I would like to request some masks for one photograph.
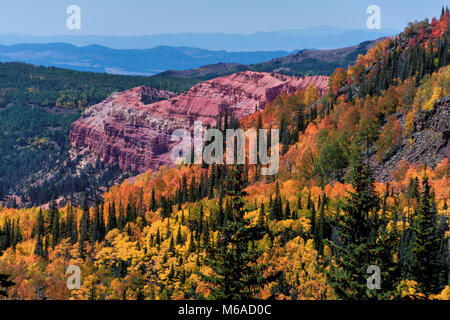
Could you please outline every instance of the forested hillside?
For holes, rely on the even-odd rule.
[[[147,77],[113,75],[101,73],[81,72],[66,69],[41,67],[22,63],[0,63],[0,109],[11,104],[23,106],[58,107],[77,110],[82,110],[89,106],[100,102],[109,96],[113,92],[126,90],[138,86],[143,85],[158,89],[176,92],[182,92],[187,90],[199,81],[195,79],[179,79],[161,76]]]
[[[59,209],[54,202],[49,209],[0,209],[0,273],[9,276],[7,298],[60,299],[344,299],[450,299],[449,266],[449,200],[448,120],[450,87],[449,40],[450,12],[443,9],[440,18],[410,24],[401,35],[378,44],[348,69],[337,68],[330,80],[330,92],[322,97],[313,85],[289,95],[281,95],[263,110],[245,118],[238,124],[242,128],[279,128],[281,141],[280,171],[274,176],[259,176],[259,165],[185,165],[148,172],[110,188],[94,207],[68,205]],[[69,291],[66,285],[65,271],[68,265],[78,265],[82,271],[81,289]],[[373,291],[367,287],[367,267],[377,265],[381,272],[381,288]],[[216,128],[222,130],[238,125],[222,114]],[[425,149],[414,158],[403,158],[392,166],[388,159]],[[422,148],[428,141],[444,141],[431,150]],[[433,126],[425,120],[440,115]],[[386,175],[373,176],[375,167]]]
[[[274,58],[269,61],[261,63],[247,65],[235,63],[220,63],[189,70],[177,71],[166,71],[160,75],[169,76],[179,78],[198,78],[206,80],[221,76],[244,71],[272,72],[289,75],[300,76],[323,75],[331,75],[337,67],[345,68],[349,65],[353,65],[360,54],[364,54],[372,47],[382,39],[377,40],[363,42],[358,45],[349,47],[329,50],[313,50],[309,49],[301,50],[294,54],[278,58]]]
[[[22,63],[0,63],[0,157],[0,204],[7,194],[15,194],[32,204],[41,204],[47,202],[56,196],[80,191],[88,186],[110,185],[116,178],[123,174],[122,170],[97,167],[95,170],[111,177],[98,180],[100,175],[89,177],[85,174],[72,176],[69,172],[76,169],[77,161],[69,161],[70,142],[68,138],[70,126],[85,108],[102,101],[114,92],[126,90],[141,85],[146,85],[156,89],[180,92],[187,90],[199,80],[192,79],[177,79],[163,76],[147,77],[135,77],[73,71],[65,69],[41,67]],[[17,202],[14,197],[6,199],[9,205],[14,206]],[[53,179],[43,179],[47,176],[55,175]]]

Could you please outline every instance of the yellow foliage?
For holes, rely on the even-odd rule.
[[[450,286],[446,286],[440,294],[432,296],[431,298],[433,299],[442,300],[450,300]]]
[[[418,299],[422,299],[426,296],[424,294],[419,292],[418,285],[417,281],[411,280],[402,280],[396,289],[398,294],[403,298]]]
[[[438,87],[434,87],[433,89],[433,93],[428,101],[426,101],[423,107],[423,109],[428,111],[432,110],[434,106],[434,102],[439,99],[443,97],[443,92],[442,88]]]
[[[416,93],[416,96],[414,100],[413,106],[415,110],[432,110],[434,105],[435,100],[450,94],[450,65],[442,68],[437,72],[431,75],[426,75],[422,81],[421,84]]]
[[[304,101],[305,105],[309,106],[310,105],[316,101],[318,97],[318,92],[317,87],[311,84],[309,84],[306,89],[305,92],[304,97]]]
[[[411,136],[414,132],[415,128],[414,123],[415,116],[415,112],[416,111],[412,110],[410,111],[409,111],[406,117],[405,130],[405,136],[407,137]]]

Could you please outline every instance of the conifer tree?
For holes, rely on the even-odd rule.
[[[70,242],[71,244],[75,244],[78,240],[78,223],[76,215],[74,215],[72,221],[72,229],[71,227],[72,232],[70,236]]]
[[[197,191],[195,175],[193,175],[191,179],[191,182],[189,186],[189,202],[193,202],[197,201]]]
[[[151,211],[155,212],[157,207],[156,203],[155,194],[155,190],[153,187],[151,195],[150,210]]]
[[[169,248],[169,252],[173,254],[175,253],[175,246],[173,236],[171,236],[170,239]]]
[[[302,209],[302,206],[301,193],[299,192],[297,200],[297,209],[300,210]]]
[[[48,260],[49,255],[48,254],[49,240],[47,235],[44,239],[44,249],[43,258],[46,260]]]
[[[184,211],[182,211],[181,215],[181,219],[180,224],[184,226],[185,224],[185,218]]]
[[[262,113],[260,112],[259,111],[258,115],[256,131],[257,136],[256,145],[258,146],[258,150],[259,149],[260,141],[260,130],[263,129],[262,118]],[[259,150],[258,151],[258,157],[259,155]]]
[[[49,216],[50,230],[53,235],[53,228],[54,218],[58,213],[58,208],[55,200],[53,199],[50,204],[49,213],[48,211]]]
[[[98,240],[101,241],[103,241],[105,237],[106,233],[106,230],[104,216],[104,203],[101,203],[100,206],[99,213],[99,217],[97,221],[98,236]]]
[[[42,239],[42,235],[40,234],[37,235],[37,240],[34,252],[34,254],[42,257],[44,256],[43,243]]]
[[[60,230],[59,217],[59,213],[57,209],[56,211],[52,216],[53,218],[51,230],[52,232],[52,248],[55,248],[59,241]]]
[[[71,234],[72,234],[73,218],[73,212],[70,204],[69,204],[66,217],[65,222],[61,223],[63,224],[63,227],[61,229],[63,230],[63,234],[62,237],[65,238],[70,238]]]
[[[108,212],[108,217],[106,230],[108,232],[116,228],[117,227],[116,212],[115,203],[114,201],[109,205]]]
[[[156,243],[159,247],[161,243],[161,239],[160,230],[158,227],[156,235]]]
[[[143,190],[141,187],[139,190],[139,193],[137,205],[137,217],[146,218],[144,217],[145,209],[144,211],[143,194]]]
[[[243,170],[241,164],[233,167],[228,182],[227,193],[231,200],[232,215],[226,226],[219,229],[219,243],[214,247],[209,247],[208,254],[204,261],[205,265],[210,267],[213,271],[213,275],[200,274],[202,281],[208,284],[210,291],[210,298],[217,299],[249,299],[255,296],[259,289],[271,279],[263,276],[263,272],[267,266],[255,264],[258,256],[254,249],[249,249],[249,242],[262,238],[263,234],[263,229],[258,226],[250,227],[250,222],[244,218],[245,212],[244,187]]]
[[[377,233],[372,236],[375,237],[376,245],[374,252],[377,258],[377,265],[380,269],[381,273],[382,286],[382,290],[371,290],[368,297],[373,298],[387,300],[387,299],[400,298],[395,295],[398,293],[397,286],[401,278],[401,262],[397,260],[395,254],[398,250],[400,243],[400,236],[396,228],[392,228],[389,230],[388,226],[390,221],[395,221],[398,219],[394,216],[389,217],[387,201],[389,194],[389,184],[387,183],[380,214],[376,227],[378,228]]]
[[[309,211],[314,205],[311,199],[311,191],[308,192],[307,201],[307,207],[306,207]]]
[[[37,234],[43,236],[44,234],[44,227],[45,229],[44,223],[44,219],[42,209],[40,209],[38,214],[36,230]]]
[[[38,255],[42,257],[44,256],[43,240],[44,234],[44,220],[43,216],[42,209],[40,209],[38,214],[36,230],[37,232],[37,242],[35,247],[34,254]]]
[[[349,300],[358,299],[356,300],[382,298],[391,293],[390,289],[395,287],[395,283],[389,283],[391,279],[382,278],[381,289],[369,289],[367,285],[367,268],[372,265],[379,266],[384,276],[392,267],[389,261],[382,260],[385,255],[380,255],[380,250],[389,250],[389,255],[393,255],[393,247],[383,248],[386,243],[380,244],[377,240],[380,236],[380,221],[378,215],[379,199],[374,190],[373,181],[369,168],[363,163],[361,155],[357,153],[353,160],[350,177],[354,192],[349,193],[342,205],[344,213],[339,225],[339,238],[338,243],[330,243],[336,254],[333,258],[334,262],[327,274],[329,282],[338,298]]]
[[[284,212],[284,219],[286,220],[291,218],[291,212],[290,208],[289,201],[286,201],[286,204]]]
[[[181,245],[183,242],[181,232],[181,225],[179,225],[179,226],[176,237],[176,243],[177,245]]]
[[[208,225],[206,224],[202,234],[203,234],[203,239],[202,237],[203,245],[206,249],[207,248],[210,246],[210,237]]]
[[[440,277],[443,271],[446,270],[445,264],[445,260],[441,259],[441,240],[437,216],[437,211],[433,205],[434,199],[428,180],[428,176],[424,176],[422,183],[422,191],[420,195],[420,200],[417,212],[414,230],[414,241],[412,249],[412,255],[411,274],[413,279],[417,281],[421,290],[426,296],[440,292],[443,284],[440,283]]]
[[[270,215],[270,219],[275,220],[281,220],[283,213],[282,202],[279,187],[278,181],[276,182],[275,193],[275,197],[272,203]]]
[[[123,230],[126,224],[126,219],[124,214],[124,210],[123,206],[121,202],[119,202],[119,214],[118,221],[117,225],[120,230]]]
[[[264,201],[261,205],[258,216],[258,223],[257,221],[258,226],[265,228],[265,210]]]
[[[211,167],[208,183],[208,198],[211,199],[214,197],[214,189],[216,177],[216,165],[214,162]]]
[[[79,254],[82,259],[84,259],[85,255],[85,242],[89,240],[90,221],[89,210],[87,202],[87,200],[85,200],[85,202],[83,206],[83,212],[81,221],[80,226],[79,248]]]
[[[310,230],[310,232],[311,234],[313,238],[316,231],[316,213],[315,206],[313,202],[311,202],[310,209],[311,207],[309,217],[311,225]]]
[[[195,251],[196,249],[195,243],[194,240],[194,236],[193,232],[190,232],[190,236],[189,245],[188,251],[191,253]]]
[[[226,225],[228,222],[232,217],[232,207],[230,201],[227,199],[225,207],[223,223],[222,225]]]
[[[319,215],[318,221],[315,227],[314,234],[314,240],[315,248],[320,256],[321,254],[322,256],[324,247],[323,241],[324,237],[325,212],[325,201],[321,200],[323,201],[320,202]]]
[[[103,240],[102,235],[102,233],[104,238],[104,230],[105,228],[103,223],[103,227],[102,229],[103,215],[103,211],[101,207],[102,206],[96,206],[94,212],[94,216],[92,221],[90,224],[90,241],[93,245],[96,242]],[[102,231],[103,228],[103,233]]]
[[[171,198],[161,197],[161,216],[164,220],[164,218],[168,218],[171,216],[172,212],[172,207],[170,199]]]

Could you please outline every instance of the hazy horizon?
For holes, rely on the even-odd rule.
[[[275,3],[268,0],[230,0],[226,2],[218,2],[202,0],[192,0],[188,2],[181,0],[159,1],[130,0],[126,2],[117,0],[98,0],[94,1],[82,0],[62,0],[57,2],[44,0],[38,2],[30,0],[17,0],[13,2],[8,2],[0,4],[0,29],[3,34],[23,34],[41,36],[82,35],[107,36],[134,36],[181,33],[216,33],[249,35],[258,32],[271,32],[308,29],[312,27],[325,25],[337,28],[356,30],[366,30],[367,6],[378,5],[381,11],[381,31],[402,30],[408,22],[429,18],[437,13],[444,4],[441,0],[419,1],[398,0],[394,2],[386,0],[351,0],[335,3],[319,0],[313,2],[294,0],[280,0]],[[65,22],[69,16],[66,9],[71,5],[77,5],[81,10],[81,30],[68,30]]]
[[[94,45],[98,45],[112,49],[133,50],[145,50],[162,46],[194,48],[217,51],[240,52],[271,51],[286,51],[291,52],[296,50],[311,49],[334,49],[354,46],[363,42],[377,39],[388,36],[392,36],[399,33],[394,31],[387,32],[379,31],[353,30],[338,32],[321,32],[294,30],[289,31],[257,33],[247,35],[241,34],[207,33],[179,33],[133,36],[107,35],[69,35],[39,36],[23,34],[0,34],[0,45],[8,46],[24,44],[47,44],[64,43],[73,45],[77,47],[84,47]]]
[[[86,34],[79,32],[55,34],[42,34],[19,32],[0,32],[0,35],[15,35],[39,37],[57,37],[61,36],[68,37],[72,36],[77,37],[81,36],[86,37],[140,37],[163,35],[181,35],[185,34],[187,35],[191,34],[198,35],[204,34],[206,35],[211,34],[234,35],[248,36],[263,33],[279,33],[289,35],[312,35],[304,32],[309,31],[314,31],[316,34],[319,29],[320,31],[320,35],[336,35],[356,31],[362,31],[370,33],[378,33],[382,32],[387,33],[399,33],[403,31],[403,29],[389,28],[385,28],[378,30],[372,30],[361,28],[343,28],[330,25],[313,25],[308,27],[295,29],[289,29],[269,30],[263,31],[261,30],[249,33],[241,32],[197,32],[168,32],[154,33],[132,34]],[[303,32],[300,34],[294,34],[297,32]],[[326,28],[326,31],[320,29]]]

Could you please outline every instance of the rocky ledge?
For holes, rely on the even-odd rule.
[[[414,122],[415,129],[410,139],[403,139],[402,144],[396,148],[387,159],[381,163],[376,162],[374,154],[370,162],[374,170],[375,178],[381,182],[389,181],[392,171],[396,169],[399,163],[403,160],[412,164],[422,164],[433,168],[445,158],[450,158],[450,95],[441,99],[435,101],[433,110],[427,111],[420,111],[416,116]]]

